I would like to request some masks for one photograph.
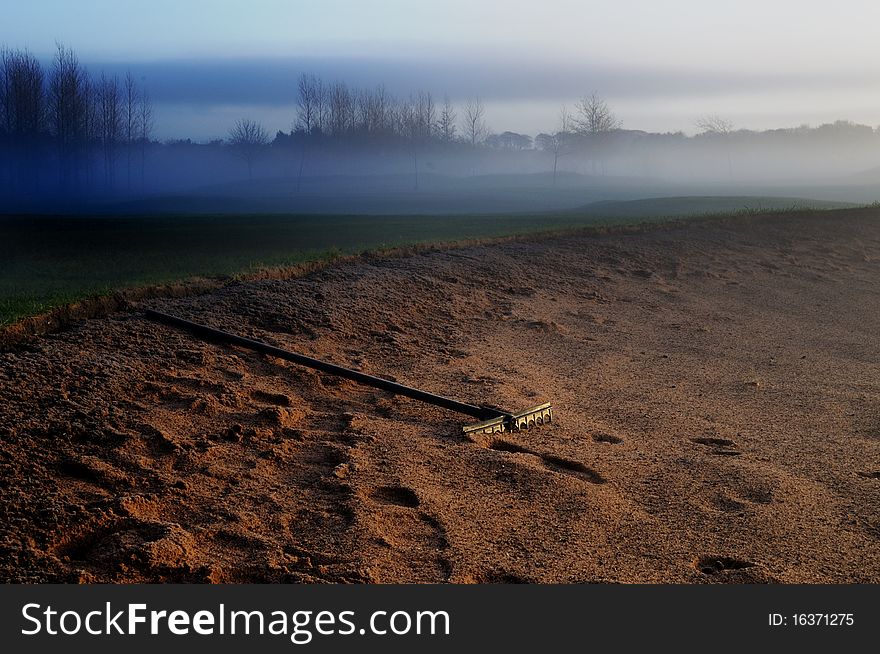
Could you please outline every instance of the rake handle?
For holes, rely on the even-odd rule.
[[[501,411],[469,404],[411,387],[395,382],[276,347],[266,343],[254,340],[150,309],[145,309],[144,314],[148,319],[189,332],[206,340],[234,345],[250,350],[292,362],[333,375],[345,378],[356,382],[471,416],[483,420],[507,415]]]

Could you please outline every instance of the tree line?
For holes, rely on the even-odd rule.
[[[541,134],[535,139],[528,135],[509,131],[498,134],[492,133],[487,124],[485,106],[479,97],[470,98],[458,109],[446,94],[439,104],[430,91],[420,90],[403,97],[393,96],[382,84],[372,88],[353,88],[343,81],[327,82],[315,74],[302,73],[297,80],[297,104],[290,134],[278,132],[273,142],[260,122],[247,118],[239,119],[228,133],[228,144],[246,163],[249,175],[253,176],[253,164],[267,145],[299,145],[301,154],[299,173],[300,179],[309,147],[340,145],[348,147],[403,146],[411,155],[417,188],[419,152],[430,147],[486,147],[497,150],[519,151],[537,149],[554,151],[554,180],[560,155],[569,148],[590,140],[597,146],[600,138],[620,128],[621,124],[605,101],[594,93],[577,103],[572,114],[565,110],[563,125],[553,135]]]
[[[109,190],[122,186],[129,190],[143,180],[147,145],[152,141],[154,123],[152,103],[146,90],[128,73],[122,79],[104,74],[93,76],[81,63],[73,50],[59,43],[47,70],[32,53],[23,49],[0,48],[0,150],[4,155],[0,181],[20,193],[54,187],[65,193],[84,192],[97,186]]]
[[[464,142],[474,145],[481,143],[488,133],[485,121],[485,109],[479,97],[469,100],[464,107],[460,119],[457,111],[447,95],[440,105],[430,91],[420,90],[405,97],[395,97],[382,85],[371,88],[351,88],[343,81],[327,82],[313,74],[301,74],[297,83],[297,104],[292,133],[295,137],[316,139],[329,138],[355,140],[426,142],[433,140],[441,143]]]
[[[234,154],[244,162],[248,177],[252,178],[258,161],[267,157],[261,167],[295,177],[298,189],[305,173],[321,175],[348,154],[382,160],[383,171],[410,172],[417,189],[422,168],[455,174],[490,170],[490,162],[521,162],[520,170],[551,171],[554,184],[563,161],[568,172],[662,175],[674,165],[702,174],[712,169],[731,179],[750,165],[742,162],[749,149],[784,152],[803,160],[798,149],[811,148],[822,157],[834,148],[873,147],[880,136],[872,127],[840,121],[815,128],[803,127],[757,132],[738,128],[720,115],[697,119],[695,137],[680,132],[659,134],[626,129],[605,100],[595,92],[562,109],[553,128],[533,136],[510,131],[495,134],[488,126],[485,106],[478,96],[455,104],[446,94],[439,100],[426,89],[395,96],[383,84],[363,89],[305,73],[296,78],[289,130],[271,135],[257,119],[239,118],[223,138],[204,146],[187,141],[155,142],[153,107],[147,89],[129,73],[122,77],[90,73],[72,50],[59,43],[50,62],[45,66],[28,50],[0,47],[0,194],[37,197],[55,190],[62,196],[145,192],[149,185],[145,178],[151,153],[156,180],[174,174],[167,164],[180,159],[183,173],[190,160],[182,153],[202,150],[206,157],[219,153]]]

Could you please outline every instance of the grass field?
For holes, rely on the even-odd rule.
[[[115,289],[165,283],[195,277],[219,277],[247,273],[259,268],[294,264],[375,249],[425,243],[457,241],[570,229],[593,225],[628,223],[676,216],[737,211],[778,210],[796,206],[827,208],[840,205],[782,198],[670,198],[590,205],[579,210],[528,214],[429,216],[310,216],[258,215],[222,216],[200,215],[176,216],[0,216],[0,326],[87,296],[106,293]]]

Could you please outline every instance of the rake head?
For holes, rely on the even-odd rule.
[[[462,431],[466,434],[491,434],[525,430],[552,422],[552,413],[551,404],[547,402],[516,413],[499,412],[497,416],[477,423],[464,426]]]

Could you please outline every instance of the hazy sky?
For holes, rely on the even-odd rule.
[[[559,106],[594,90],[605,96],[629,129],[693,131],[694,120],[703,113],[720,113],[744,127],[765,128],[845,118],[880,125],[880,2],[865,0],[623,0],[600,2],[588,0],[451,0],[424,2],[413,0],[249,0],[163,0],[121,2],[114,0],[4,2],[0,42],[48,57],[56,39],[74,48],[91,70],[131,68],[148,86],[157,104],[157,130],[161,136],[191,135],[199,139],[222,134],[233,119],[246,112],[274,129],[289,129],[294,98],[293,81],[302,69],[360,84],[384,83],[395,92],[421,88],[460,99],[479,92],[486,102],[491,128],[533,132],[554,128]]]

